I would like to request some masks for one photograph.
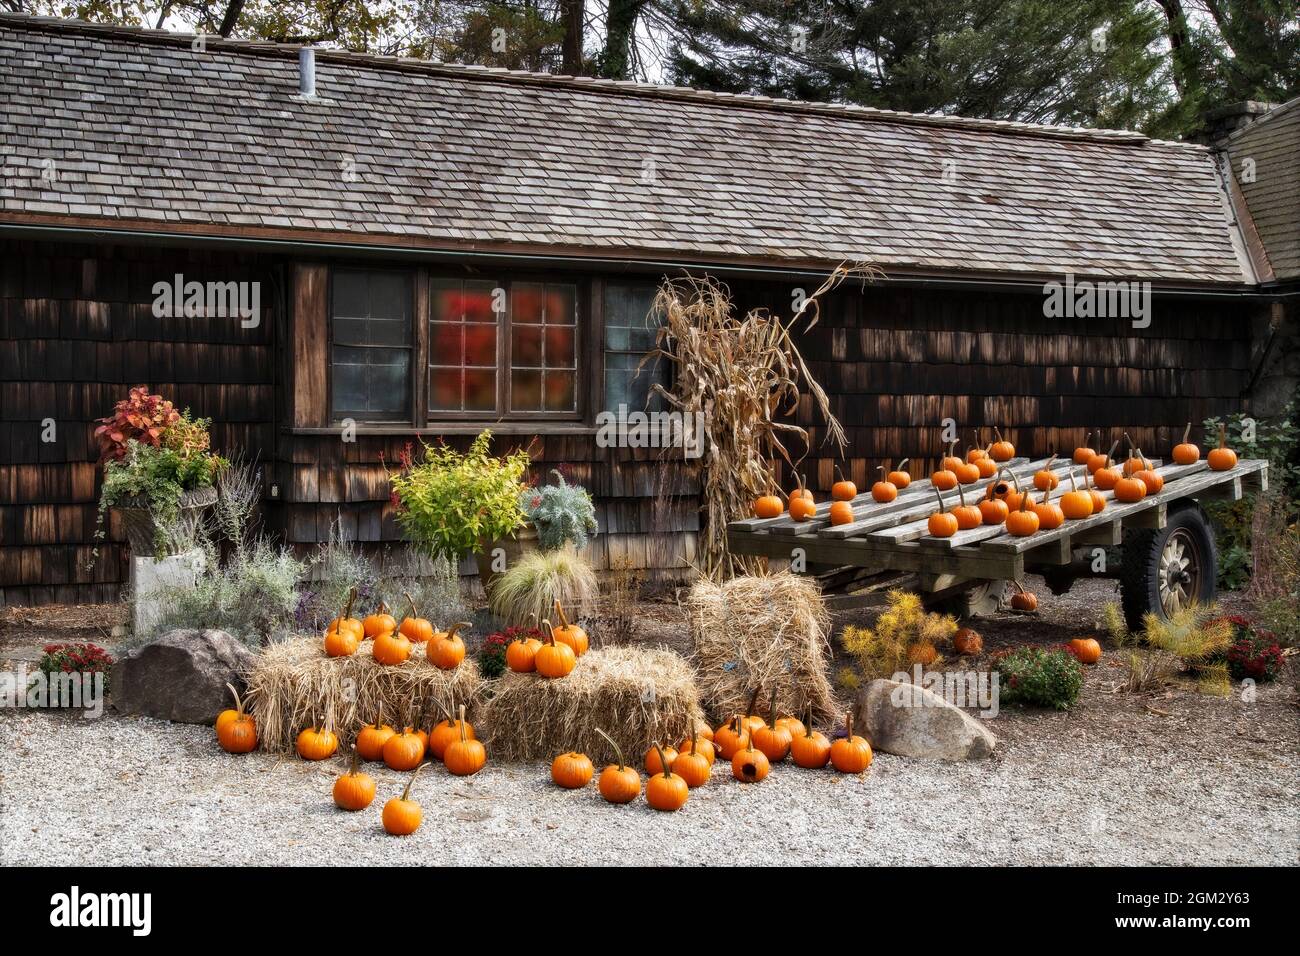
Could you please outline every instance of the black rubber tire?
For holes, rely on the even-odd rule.
[[[1198,549],[1201,567],[1199,587],[1191,597],[1202,605],[1210,604],[1216,596],[1217,556],[1213,531],[1207,518],[1194,500],[1170,503],[1165,529],[1125,531],[1120,581],[1123,611],[1130,631],[1139,631],[1143,625],[1143,619],[1148,612],[1153,612],[1163,619],[1168,619],[1158,593],[1161,556],[1170,538],[1176,533],[1187,534]]]
[[[1007,581],[997,580],[975,585],[961,594],[926,604],[927,609],[939,613],[951,614],[961,619],[990,617],[998,612],[1003,599]]]

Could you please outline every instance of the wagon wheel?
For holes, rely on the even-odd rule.
[[[1125,616],[1130,630],[1140,630],[1146,613],[1153,613],[1164,620],[1192,603],[1204,605],[1213,601],[1216,592],[1217,558],[1212,530],[1202,511],[1194,502],[1188,501],[1180,507],[1171,506],[1166,527],[1160,530],[1128,532],[1125,536],[1121,588]]]
[[[944,613],[952,614],[960,618],[972,618],[989,617],[996,613],[1004,597],[1004,593],[1008,582],[1004,580],[986,580],[973,585],[962,593],[936,602],[927,602],[927,608]]]

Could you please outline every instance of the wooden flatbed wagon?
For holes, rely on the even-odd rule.
[[[996,608],[1007,582],[1022,580],[1026,573],[1042,574],[1054,593],[1064,593],[1080,576],[1119,578],[1126,617],[1134,628],[1149,610],[1164,617],[1193,601],[1204,603],[1214,599],[1217,564],[1214,537],[1199,501],[1211,499],[1240,499],[1246,489],[1267,487],[1267,461],[1246,459],[1227,471],[1213,471],[1204,460],[1190,465],[1154,465],[1165,486],[1133,504],[1117,502],[1109,489],[1101,493],[1108,503],[1102,512],[1024,537],[1009,535],[1004,525],[984,525],[944,538],[928,534],[927,522],[937,503],[930,479],[914,480],[889,503],[877,503],[867,491],[851,500],[855,521],[832,526],[829,520],[830,501],[819,503],[812,518],[797,522],[787,515],[765,519],[752,518],[729,523],[728,540],[733,553],[789,559],[810,570],[829,569],[836,582],[872,591],[898,585],[918,590],[934,602],[957,602],[963,614],[989,613]],[[1033,474],[1050,463],[1017,458],[1002,467],[1030,488]],[[967,500],[975,504],[984,493],[988,480],[964,486]],[[1066,461],[1051,470],[1066,483],[1068,470],[1081,468]],[[959,502],[956,489],[942,495],[946,507]]]

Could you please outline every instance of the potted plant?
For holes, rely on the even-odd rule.
[[[521,449],[499,458],[489,454],[491,431],[483,430],[463,455],[441,443],[435,446],[423,445],[423,459],[419,464],[404,459],[402,471],[389,475],[398,506],[397,521],[407,539],[432,556],[442,556],[456,563],[463,554],[475,553],[482,585],[489,591],[497,574],[536,539],[536,532],[525,526],[525,516],[518,503],[531,457]]]
[[[192,417],[190,410],[177,411],[172,403],[142,387],[132,388],[127,399],[118,402],[110,416],[99,420],[95,435],[100,444],[104,475],[99,508],[100,524],[109,507],[118,509],[133,553],[139,556],[164,556],[176,549],[177,544],[191,538],[204,510],[218,499],[214,483],[226,460],[210,452],[209,420]]]
[[[541,550],[552,551],[569,546],[576,550],[586,545],[589,535],[597,529],[594,504],[589,493],[581,485],[568,485],[560,470],[551,470],[559,484],[528,488],[520,497],[520,507],[526,518],[536,530]]]

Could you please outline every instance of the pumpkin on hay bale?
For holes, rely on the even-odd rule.
[[[703,720],[694,673],[684,659],[667,649],[621,646],[593,650],[583,656],[571,673],[559,679],[543,679],[532,673],[509,672],[493,682],[491,699],[483,705],[480,719],[481,737],[492,757],[506,760],[553,759],[558,754],[574,751],[587,754],[598,764],[615,760],[615,753],[596,728],[606,730],[626,754],[640,754],[655,742],[676,741],[690,735],[693,720]]]
[[[472,705],[483,683],[475,661],[467,659],[451,670],[441,670],[426,659],[424,647],[417,644],[404,664],[387,666],[376,663],[371,653],[371,642],[364,642],[354,655],[331,658],[322,653],[320,639],[308,636],[269,645],[259,656],[247,680],[262,747],[269,752],[292,752],[297,734],[319,718],[345,742],[350,741],[364,723],[373,721],[382,703],[384,721],[398,728],[409,726],[426,730],[444,716],[442,711],[463,703]]]
[[[747,712],[755,696],[764,701],[775,691],[777,715],[804,714],[810,706],[816,718],[824,720],[839,715],[829,677],[830,619],[819,588],[811,579],[784,572],[739,577],[720,583],[702,579],[693,586],[685,602],[694,644],[697,675],[704,704],[718,720]]]

